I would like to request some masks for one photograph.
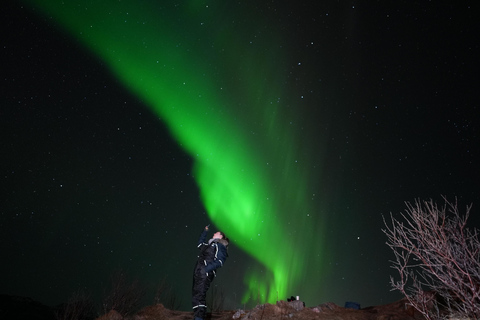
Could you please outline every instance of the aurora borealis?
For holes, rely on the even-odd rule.
[[[403,210],[403,202],[416,197],[440,198],[443,193],[469,203],[478,200],[477,174],[471,174],[478,156],[478,111],[470,80],[476,48],[469,44],[470,24],[470,8],[459,8],[450,25],[447,8],[435,15],[427,4],[420,18],[407,20],[413,13],[407,6],[366,6],[334,2],[287,4],[278,3],[191,1],[180,2],[128,1],[30,1],[9,3],[13,17],[28,17],[14,25],[36,26],[8,38],[5,83],[5,137],[1,144],[13,156],[4,165],[4,192],[9,200],[3,206],[4,243],[14,240],[16,270],[22,270],[31,257],[18,248],[27,248],[57,257],[63,290],[75,290],[75,285],[95,291],[84,270],[97,266],[103,278],[117,267],[152,283],[167,275],[182,299],[181,308],[187,308],[194,246],[202,227],[210,222],[232,240],[229,260],[214,283],[226,291],[226,303],[232,308],[246,303],[271,302],[298,294],[309,304],[332,301],[352,300],[375,305],[397,297],[388,293],[389,258],[381,230],[382,214]],[[9,224],[45,239],[34,245],[25,237],[17,238]],[[453,34],[439,42],[439,36],[428,28],[432,20]],[[79,273],[75,280],[66,280],[71,273]],[[33,29],[41,38],[28,38]]]
[[[248,43],[248,38],[228,37],[237,27],[231,22],[218,32],[218,17],[235,21],[238,12],[225,13],[217,4],[192,3],[179,8],[172,4],[160,11],[167,11],[160,15],[149,3],[118,1],[92,3],[84,10],[73,4],[40,1],[42,7],[97,54],[135,95],[139,95],[163,120],[176,140],[194,159],[193,171],[206,209],[213,222],[228,233],[237,245],[261,262],[271,272],[266,276],[255,273],[249,274],[247,280],[250,291],[245,294],[244,301],[260,293],[260,301],[276,302],[278,296],[287,296],[287,288],[297,285],[301,274],[309,264],[320,270],[319,259],[308,259],[306,254],[314,244],[320,258],[322,247],[321,232],[312,233],[313,209],[310,205],[312,194],[306,165],[301,169],[295,169],[296,155],[303,139],[290,130],[281,92],[286,90],[283,72],[275,70],[274,59],[266,61],[265,55],[277,55],[273,50],[253,50],[238,48],[231,43]],[[290,212],[299,212],[295,227],[301,229],[303,237],[290,241],[283,236],[287,232]],[[224,64],[230,66],[232,75],[240,74],[241,79],[223,87],[222,76],[216,75]],[[236,101],[228,92],[240,90],[246,101]],[[276,37],[274,24],[263,32]],[[169,16],[174,22],[164,21],[164,16]],[[183,25],[185,29],[178,32],[178,25]],[[270,47],[280,47],[274,41]],[[307,250],[295,250],[299,245]],[[252,23],[252,31],[259,28]],[[251,56],[243,60],[243,54]]]

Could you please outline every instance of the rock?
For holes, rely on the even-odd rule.
[[[332,302],[328,302],[319,305],[313,308],[317,310],[314,312],[323,312],[329,310],[337,310],[341,308],[341,307]]]
[[[237,310],[232,317],[232,319],[239,319],[244,315],[246,314],[244,310]]]
[[[291,306],[297,311],[299,311],[303,309],[304,307],[304,302],[303,302],[299,300],[295,300],[290,302],[289,301],[290,306]]]

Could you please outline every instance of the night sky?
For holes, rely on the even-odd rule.
[[[225,309],[265,302],[297,295],[309,306],[331,301],[341,305],[353,300],[364,306],[390,303],[401,297],[390,290],[389,275],[396,275],[389,265],[393,255],[385,243],[382,215],[404,211],[405,203],[419,198],[443,203],[442,195],[464,207],[473,202],[470,226],[480,228],[479,80],[478,6],[461,1],[371,1],[367,2],[347,1],[81,1],[72,6],[58,1],[6,1],[2,2],[0,145],[2,154],[0,182],[0,293],[30,297],[49,305],[59,304],[81,288],[99,301],[115,270],[122,270],[148,287],[147,303],[153,303],[152,289],[166,279],[184,310],[190,310],[190,291],[198,237],[205,225],[225,232],[231,241],[229,257],[213,285],[225,295]]]

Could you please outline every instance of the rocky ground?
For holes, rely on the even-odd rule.
[[[404,299],[390,304],[359,309],[345,308],[332,303],[325,303],[312,307],[304,307],[302,301],[294,301],[290,302],[282,301],[275,304],[267,304],[259,305],[251,310],[234,310],[209,313],[206,320],[224,320],[231,319],[254,320],[287,319],[310,320],[371,320],[375,319],[382,320],[403,320],[424,319],[416,312],[407,306]],[[3,295],[0,295],[0,319],[11,320],[93,320],[95,317],[87,318],[73,314],[59,318],[55,313],[55,309],[41,304],[28,298]],[[145,307],[135,314],[124,317],[114,310],[102,316],[96,318],[96,320],[193,320],[193,312],[169,310],[160,304]]]
[[[405,301],[402,300],[388,305],[370,307],[358,310],[340,307],[332,303],[327,303],[312,307],[303,308],[303,303],[300,301],[287,302],[281,301],[276,304],[268,304],[260,305],[251,310],[237,310],[218,312],[208,314],[207,320],[225,320],[229,319],[260,320],[278,319],[319,320],[371,320],[375,319],[382,320],[403,320],[424,319],[411,308],[406,307]],[[167,309],[160,304],[152,306],[148,306],[136,314],[130,317],[124,318],[114,310],[96,320],[189,320],[193,319],[192,312],[173,311]]]

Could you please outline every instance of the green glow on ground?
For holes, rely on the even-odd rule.
[[[322,249],[320,213],[313,211],[310,175],[308,171],[312,164],[297,162],[301,144],[305,143],[289,125],[293,115],[286,112],[284,102],[289,89],[285,87],[287,70],[279,63],[285,59],[279,51],[281,38],[273,24],[271,28],[264,27],[262,13],[246,12],[225,2],[211,4],[207,7],[203,1],[192,1],[179,6],[168,4],[162,8],[147,1],[86,1],[87,5],[74,1],[37,0],[37,4],[47,17],[53,17],[52,23],[57,23],[97,55],[123,84],[156,112],[178,142],[195,160],[194,173],[204,205],[212,221],[243,249],[264,265],[268,272],[251,271],[245,277],[246,291],[242,299],[275,302],[278,297],[288,297],[291,289],[309,285],[304,281],[319,272]],[[308,157],[302,156],[302,161],[309,161]]]

